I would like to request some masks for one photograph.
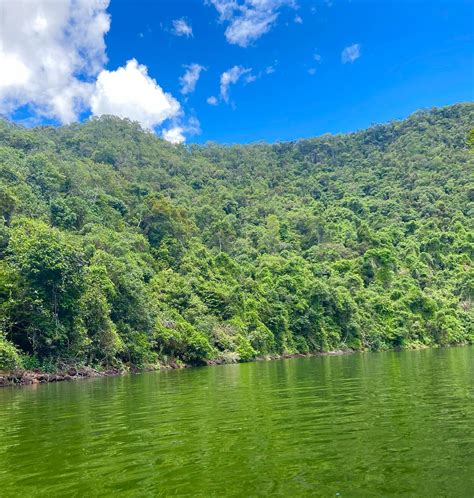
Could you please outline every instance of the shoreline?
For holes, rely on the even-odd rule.
[[[250,361],[245,362],[220,358],[206,361],[201,364],[186,364],[173,360],[167,363],[161,363],[140,368],[113,368],[106,370],[98,370],[91,367],[78,367],[70,366],[64,369],[49,373],[38,370],[29,370],[19,369],[11,371],[0,371],[0,387],[16,387],[86,379],[117,376],[128,374],[138,374],[148,372],[158,372],[164,370],[172,370],[233,364],[271,361],[288,359],[330,356],[338,356],[370,352],[390,352],[413,351],[428,349],[437,349],[441,346],[429,346],[417,344],[417,347],[405,348],[397,348],[381,351],[377,351],[345,349],[338,349],[325,352],[269,354],[262,356],[256,357]],[[470,343],[444,345],[445,348],[469,346]]]
[[[139,369],[135,368],[125,369],[114,368],[102,371],[89,367],[77,367],[71,366],[64,370],[59,370],[52,373],[43,372],[39,370],[25,370],[21,369],[10,371],[0,371],[0,387],[14,387],[43,384],[93,378],[117,376],[130,373],[137,374],[152,371],[169,370],[222,365],[229,364],[245,363],[237,361],[227,361],[219,359],[208,360],[201,365],[187,364],[178,363],[175,361],[146,367]],[[246,363],[281,360],[285,359],[314,357],[323,356],[336,356],[345,355],[363,352],[362,350],[341,349],[325,352],[303,353],[293,353],[271,354],[254,358],[252,361]]]

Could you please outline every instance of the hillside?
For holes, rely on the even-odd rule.
[[[62,365],[141,366],[163,362],[245,361],[266,354],[326,351],[339,348],[380,350],[474,342],[474,207],[473,154],[466,143],[474,122],[474,104],[468,103],[414,114],[406,120],[375,126],[360,132],[277,144],[174,146],[141,129],[137,124],[110,116],[67,127],[22,128],[0,121],[0,370],[17,367],[51,369]]]

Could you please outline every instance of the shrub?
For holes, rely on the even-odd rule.
[[[21,358],[17,350],[14,345],[7,341],[5,337],[0,333],[0,370],[12,370],[18,368],[22,366]]]

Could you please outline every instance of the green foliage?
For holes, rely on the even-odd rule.
[[[9,283],[10,289],[9,298],[9,323],[6,329],[11,328],[12,341],[25,351],[48,356],[66,348],[72,353],[83,346],[82,331],[78,325],[77,314],[78,304],[83,288],[83,271],[84,261],[80,251],[68,236],[40,221],[21,219],[11,230],[7,255],[5,260],[10,270],[9,277],[15,281]]]
[[[209,358],[212,352],[211,346],[207,338],[179,315],[172,312],[168,314],[168,318],[164,318],[158,319],[155,328],[154,336],[155,346],[161,355],[179,358],[188,363],[198,363]]]
[[[119,351],[123,351],[123,343],[117,331],[117,327],[111,318],[111,307],[110,303],[115,296],[115,287],[107,274],[107,270],[105,266],[94,265],[92,261],[84,278],[85,289],[80,299],[79,307],[82,324],[89,333],[88,357],[91,363],[101,362],[109,364],[113,361]]]
[[[15,346],[8,341],[6,339],[0,331],[0,370],[13,370],[22,366],[21,358]]]
[[[265,354],[325,351],[340,348],[381,350],[474,342],[474,256],[473,103],[417,113],[403,121],[373,127],[357,133],[275,144],[174,146],[141,129],[138,124],[110,116],[70,126],[23,129],[0,121],[0,327],[0,368],[24,367],[50,369],[61,363],[141,366],[160,361],[194,363],[226,358],[247,361]]]
[[[468,145],[471,150],[474,150],[474,128],[470,130],[468,136],[468,142],[467,140]]]
[[[258,354],[253,348],[250,342],[246,337],[240,335],[237,337],[236,350],[240,360],[244,362],[252,360]]]

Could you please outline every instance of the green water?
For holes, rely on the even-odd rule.
[[[190,369],[0,390],[0,497],[59,496],[150,496],[165,495],[226,496],[280,495],[291,496],[474,496],[474,347],[435,350],[311,358]]]

